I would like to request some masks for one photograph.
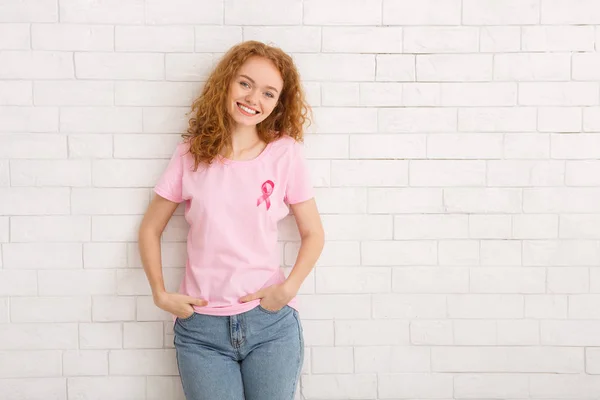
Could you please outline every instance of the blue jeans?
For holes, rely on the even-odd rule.
[[[187,400],[293,400],[303,363],[304,351],[303,329],[297,311],[289,306],[284,306],[281,310],[274,312],[264,309],[260,305],[248,311],[234,316],[214,316],[195,313],[187,319],[177,319],[174,328],[174,340],[179,370],[184,391]]]

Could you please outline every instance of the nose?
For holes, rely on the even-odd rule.
[[[249,104],[250,105],[255,105],[257,104],[256,97],[256,91],[254,90],[253,89],[250,93],[249,92],[245,98],[245,99]]]

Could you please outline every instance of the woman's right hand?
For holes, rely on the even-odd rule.
[[[175,293],[164,292],[155,296],[154,297],[154,302],[156,306],[182,319],[186,319],[193,315],[194,311],[193,306],[206,306],[207,301],[205,300],[194,298],[186,295]]]

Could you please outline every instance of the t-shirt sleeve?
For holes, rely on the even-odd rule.
[[[173,154],[166,168],[160,177],[154,188],[154,192],[160,196],[173,202],[180,203],[183,201],[182,189],[183,171],[183,155],[184,157],[183,148],[184,148],[183,144],[179,144]]]
[[[311,175],[304,154],[304,149],[302,143],[294,142],[291,151],[291,163],[289,171],[289,176],[285,194],[286,202],[289,204],[296,204],[310,199],[314,197],[314,190],[312,184]]]

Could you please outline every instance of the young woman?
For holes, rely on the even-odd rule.
[[[155,305],[175,316],[174,339],[179,371],[187,400],[292,400],[296,389],[303,361],[303,333],[295,297],[300,286],[315,264],[323,248],[324,234],[301,144],[308,110],[297,70],[290,56],[278,49],[259,42],[250,41],[239,44],[226,53],[210,76],[200,96],[193,104],[189,127],[154,189],[156,193],[142,221],[139,233],[139,246],[144,269],[152,289]],[[165,290],[161,266],[160,235],[180,202],[185,202],[185,217],[190,226],[187,242],[187,262],[179,293],[170,293]],[[295,264],[287,279],[279,266],[277,223],[289,213],[288,204],[291,208],[301,235],[301,246]]]

